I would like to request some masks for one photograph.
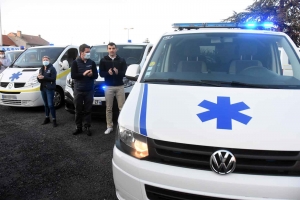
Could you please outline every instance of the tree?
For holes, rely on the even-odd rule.
[[[261,22],[268,21],[273,22],[277,31],[283,32],[290,36],[290,37],[295,43],[300,48],[300,0],[255,0],[253,4],[247,7],[245,12],[238,13],[234,11],[232,15],[223,21],[235,22],[239,23],[240,22],[251,22],[249,21]]]

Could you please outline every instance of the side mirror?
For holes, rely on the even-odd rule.
[[[69,69],[69,64],[67,60],[63,60],[63,62],[59,62],[59,63],[61,66],[61,68],[59,69],[64,70]]]
[[[126,78],[132,81],[137,81],[138,77],[139,77],[140,65],[138,64],[131,64],[133,65],[129,65],[127,69],[125,74]]]

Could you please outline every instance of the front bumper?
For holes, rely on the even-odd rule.
[[[40,91],[38,90],[39,91],[27,92],[18,92],[4,93],[0,92],[0,105],[6,106],[21,107],[34,107],[43,106],[44,104],[41,95]]]
[[[168,194],[176,193],[176,197],[182,197],[183,200],[185,196],[193,195],[195,199],[201,199],[207,197],[214,197],[217,199],[237,199],[241,200],[276,199],[300,199],[300,177],[267,176],[236,174],[231,174],[223,176],[210,171],[205,171],[172,166],[139,160],[125,154],[114,146],[112,163],[113,167],[113,176],[116,189],[116,194],[119,199],[134,200],[145,200],[152,199],[153,193],[149,189],[149,187],[156,189],[156,200],[167,195],[167,190],[172,192]]]

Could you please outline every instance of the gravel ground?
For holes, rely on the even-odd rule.
[[[43,107],[35,108],[21,108],[0,106],[0,199],[87,199],[116,200],[112,172],[112,151],[114,143],[115,132],[108,135],[103,134],[106,128],[105,116],[93,116],[92,129],[93,135],[90,137],[83,133],[75,136],[71,134],[75,130],[74,115],[68,113],[63,108],[57,109],[57,117],[58,127],[53,128],[51,124],[41,125],[44,119],[44,114]]]

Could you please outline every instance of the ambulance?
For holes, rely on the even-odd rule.
[[[57,73],[56,87],[55,91],[54,104],[56,108],[62,106],[64,102],[64,89],[66,81],[66,76],[70,71],[71,63],[75,60],[78,55],[78,46],[68,45],[70,46],[46,46],[32,47],[27,49],[14,61],[10,67],[5,69],[0,75],[0,105],[6,106],[27,107],[35,107],[44,105],[40,92],[40,84],[37,80],[37,76],[42,65],[42,58],[45,54],[50,57],[50,61],[56,69]]]
[[[300,61],[297,48],[289,36],[284,33],[271,31],[273,23],[179,23],[172,25],[176,31],[164,34],[149,55],[140,74],[137,65],[130,65],[125,73],[128,79],[136,82],[119,116],[112,162],[113,176],[117,196],[119,200],[196,199],[234,200],[300,199]],[[283,49],[288,58],[292,73],[285,75],[282,69],[279,48]]]

